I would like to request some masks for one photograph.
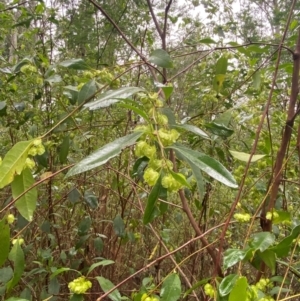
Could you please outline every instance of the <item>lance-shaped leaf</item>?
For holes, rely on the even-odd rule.
[[[107,144],[78,163],[73,167],[69,171],[66,176],[67,177],[82,173],[90,170],[100,166],[104,164],[113,158],[120,154],[123,149],[134,144],[139,137],[144,133],[142,132],[136,132],[119,138],[112,142]]]
[[[115,286],[111,281],[101,276],[100,277],[96,277],[96,278],[100,285],[102,290],[106,293],[107,292],[114,288]],[[108,296],[112,301],[121,301],[122,299],[120,292],[116,289],[115,290],[111,292]]]
[[[215,135],[223,137],[230,137],[234,132],[233,130],[229,128],[222,124],[214,123],[216,122],[210,122],[212,123],[208,123],[204,124],[204,125],[208,131],[209,131]]]
[[[213,86],[216,91],[219,92],[219,91],[222,86],[225,79],[225,75],[227,70],[228,60],[225,56],[223,56],[217,61],[216,66],[216,68],[215,77],[213,81]]]
[[[92,264],[89,269],[87,273],[88,276],[96,267],[101,266],[106,266],[114,263],[114,261],[110,260],[102,260],[102,261]]]
[[[172,127],[180,129],[185,129],[183,130],[189,131],[201,137],[206,139],[210,139],[209,137],[204,131],[193,125],[187,124],[183,124],[179,125],[173,126]]]
[[[243,152],[239,152],[231,150],[229,150],[229,151],[233,157],[241,161],[248,162],[250,158],[250,154],[245,153]],[[261,159],[267,155],[253,155],[251,159],[251,162],[255,162]]]
[[[19,142],[12,147],[7,153],[4,158],[2,163],[0,166],[0,189],[9,184],[13,181],[15,174],[20,175],[23,170],[25,163],[26,160],[28,156],[28,152],[32,145],[34,140],[31,140],[27,141],[23,141]]]
[[[66,60],[62,62],[58,63],[58,65],[64,67],[77,70],[86,70],[91,69],[86,63],[84,60],[80,59],[69,59],[71,60]]]
[[[37,195],[37,191],[36,186],[24,194],[15,204],[16,207],[22,216],[29,221],[32,221],[34,212],[36,208]],[[31,187],[35,182],[30,169],[26,168],[20,175],[16,175],[11,185],[13,197],[16,198]]]
[[[0,221],[0,262],[0,266],[2,266],[5,262],[7,258],[9,253],[10,243],[10,230],[8,225],[5,220],[6,219],[4,219]]]
[[[156,207],[156,203],[158,199],[161,194],[165,193],[165,189],[161,184],[161,175],[153,187],[149,195],[146,206],[143,218],[143,222],[145,225],[152,221],[155,217]]]
[[[125,99],[140,91],[144,91],[144,89],[137,87],[124,87],[117,90],[114,90],[108,91],[100,95],[95,101],[86,104],[83,106],[87,108],[90,110],[96,110],[100,108],[104,108],[109,106],[120,101],[120,100]]]
[[[95,80],[94,79],[84,84],[84,85],[79,92],[78,97],[78,105],[79,105],[95,94],[97,90],[97,88]]]
[[[231,291],[235,284],[238,278],[238,275],[234,274],[229,274],[231,275],[227,275],[221,282],[219,286],[219,293],[221,297],[228,295]]]
[[[214,159],[206,155],[196,151],[190,149],[183,146],[179,144],[175,144],[169,147],[170,148],[174,149],[179,156],[186,161],[189,165],[200,169],[206,173],[210,176],[223,184],[233,188],[237,188],[238,186],[233,176],[221,163]]]
[[[13,245],[13,246],[9,254],[9,259],[13,262],[14,268],[14,273],[13,277],[7,284],[7,291],[9,291],[18,284],[19,280],[20,280],[24,270],[25,266],[25,259],[23,251],[18,241]]]

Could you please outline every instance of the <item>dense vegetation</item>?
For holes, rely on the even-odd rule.
[[[300,7],[298,2],[256,0],[252,1],[144,0],[0,0],[0,154],[1,158],[0,173],[0,296],[4,301],[52,300],[173,301],[182,300],[255,301],[300,299],[300,212],[299,199],[300,171],[299,76],[300,44],[299,25]]]

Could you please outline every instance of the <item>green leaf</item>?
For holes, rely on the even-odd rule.
[[[69,300],[72,301],[84,301],[84,294],[73,294],[70,298]]]
[[[247,299],[247,288],[248,286],[246,277],[240,277],[236,282],[229,296],[229,297],[228,301],[246,301]]]
[[[131,110],[138,115],[144,118],[144,120],[150,122],[149,116],[148,116],[147,112],[146,112],[140,108],[137,107],[135,102],[129,99],[124,99],[120,104],[119,102],[119,106],[123,107],[127,109]]]
[[[104,247],[104,244],[102,239],[100,238],[102,237],[96,237],[94,240],[94,244],[93,242],[95,250],[99,253],[101,253]]]
[[[69,271],[74,271],[78,272],[77,271],[69,268],[61,267],[63,268],[60,268],[56,270],[50,275],[50,279],[52,279],[58,275],[64,272]]]
[[[50,85],[54,83],[60,83],[62,80],[61,76],[57,74],[54,74],[50,76],[45,79],[45,81],[49,83]]]
[[[214,122],[210,122],[212,123],[207,123],[203,125],[207,128],[206,129],[208,130],[212,133],[218,136],[225,137],[230,137],[234,132],[233,130],[221,124],[219,124]]]
[[[27,191],[20,199],[17,200],[15,204],[16,207],[22,216],[28,221],[32,221],[34,212],[36,208],[37,196],[37,190],[35,186],[28,191],[27,190],[35,183],[35,181],[29,168],[25,168],[20,175],[16,175],[11,185],[12,189],[12,194],[15,199],[24,192]]]
[[[92,69],[83,61],[85,60],[79,59],[69,59],[71,60],[66,60],[62,62],[58,63],[58,65],[64,67],[77,70],[87,70]]]
[[[7,283],[6,287],[7,291],[9,291],[18,284],[19,280],[20,280],[24,270],[25,266],[25,260],[23,251],[17,240],[16,242],[13,246],[9,254],[9,259],[13,262],[14,268],[14,274],[12,279]]]
[[[238,275],[234,274],[229,274],[231,275],[228,275],[224,278],[222,280],[219,286],[219,292],[221,296],[225,296],[229,294],[234,286],[238,278]]]
[[[3,283],[4,284],[8,282],[13,276],[13,270],[9,265],[8,267],[4,267],[0,269],[0,283]]]
[[[176,122],[176,118],[174,113],[171,109],[167,107],[164,107],[160,109],[160,112],[168,117],[168,121],[169,125],[173,125],[171,127],[175,126],[175,125],[177,126]]]
[[[265,53],[269,50],[269,46],[262,47],[258,45],[252,45],[248,46],[248,51],[254,52],[257,53]]]
[[[73,190],[72,188],[68,194],[68,198],[71,203],[75,203],[79,200],[81,195],[77,188],[74,187]]]
[[[113,223],[113,227],[115,232],[118,237],[122,237],[122,239],[125,235],[125,225],[123,220],[120,215],[117,215],[114,220]]]
[[[253,87],[255,90],[259,90],[261,85],[261,75],[260,71],[256,71],[253,75],[252,77],[253,79]]]
[[[264,262],[271,270],[272,275],[276,274],[275,273],[276,263],[276,257],[275,252],[274,252],[270,250],[265,250],[265,251],[259,254],[259,256]]]
[[[138,92],[143,91],[144,91],[144,89],[137,87],[124,87],[117,90],[111,90],[106,92],[102,94],[95,100],[84,105],[84,107],[88,108],[90,110],[96,110],[100,108],[104,108],[109,106],[129,97]]]
[[[250,247],[256,250],[261,250],[259,251],[263,252],[274,243],[275,239],[275,235],[269,232],[258,232],[260,233],[255,233],[252,237],[252,239],[250,243],[249,244]]]
[[[276,214],[277,213],[276,217],[273,217],[273,225],[279,224],[283,222],[291,222],[291,212],[290,212],[283,210],[276,210]]]
[[[241,261],[246,257],[248,252],[247,250],[232,249],[228,249],[224,252],[223,265],[225,270],[226,270],[230,267]]]
[[[225,56],[221,56],[223,57],[220,57],[216,64],[215,74],[217,75],[220,74],[226,74],[227,70],[228,60]]]
[[[57,278],[52,278],[54,279],[51,279],[48,285],[48,293],[51,295],[55,295],[59,294],[60,290],[60,286],[61,286]]]
[[[244,162],[248,162],[250,158],[250,154],[245,153],[243,152],[239,152],[231,150],[229,150],[229,151],[233,157],[239,160]],[[251,162],[255,162],[261,159],[267,155],[253,155],[251,159]]]
[[[100,277],[96,277],[101,287],[101,288],[105,293],[112,289],[112,288],[116,286],[109,280],[101,276]],[[116,289],[107,296],[113,301],[121,301],[121,297],[122,298],[118,290]]]
[[[17,143],[9,150],[5,156],[1,165],[0,166],[0,189],[9,184],[13,181],[15,174],[20,175],[24,168],[25,164],[25,162],[28,156],[28,152],[31,147],[33,143],[33,139],[28,141],[22,141]]]
[[[61,164],[66,163],[68,154],[69,152],[70,140],[69,135],[68,135],[64,137],[62,142],[60,146],[59,147],[59,159]]]
[[[161,174],[160,176],[156,183],[153,187],[151,191],[147,200],[147,202],[143,218],[143,221],[144,225],[145,225],[151,222],[155,217],[155,206],[160,194],[161,194],[164,189],[164,188],[161,184]]]
[[[224,112],[225,113],[220,114],[214,119],[214,123],[220,125],[222,125],[228,128],[230,124],[231,118],[232,120],[232,110],[230,109]]]
[[[206,44],[217,44],[215,43],[217,42],[212,39],[208,37],[209,38],[206,38],[199,40],[199,43]]]
[[[168,99],[172,93],[173,92],[173,88],[172,86],[168,86],[158,82],[156,82],[154,83],[156,87],[161,88],[163,91],[165,96],[165,100],[169,100]]]
[[[4,264],[8,256],[10,247],[10,229],[7,223],[6,222],[5,218],[0,221],[0,263],[0,267]]]
[[[296,239],[300,233],[300,225],[296,225],[298,226],[294,227],[290,235],[286,237],[275,246],[271,248],[269,249],[273,251],[274,251],[279,258],[288,256],[290,249],[294,239]]]
[[[169,171],[171,175],[172,175],[174,179],[182,185],[186,187],[191,188],[189,183],[187,181],[184,175],[179,173],[176,173],[171,170]]]
[[[203,199],[205,192],[203,177],[200,169],[195,166],[193,162],[187,159],[186,160],[186,161],[190,166],[192,170],[192,172],[197,184],[198,192],[201,200],[202,199]]]
[[[223,56],[217,61],[216,65],[215,76],[213,82],[213,86],[216,91],[219,91],[222,86],[225,79],[225,75],[227,71],[228,59],[224,56]]]
[[[90,192],[89,190],[84,192],[84,199],[87,204],[88,204],[91,209],[96,209],[98,207],[99,203],[98,197],[91,191]]]
[[[0,101],[0,116],[4,116],[7,115],[7,106],[5,101]]]
[[[154,64],[160,67],[167,68],[173,68],[173,63],[169,55],[165,50],[161,49],[155,49],[151,54],[149,58],[149,61]]]
[[[175,301],[179,299],[181,294],[181,283],[178,274],[174,273],[170,275],[163,281],[163,282],[160,294],[160,298],[161,297],[160,301]]]
[[[123,149],[134,144],[139,137],[144,133],[142,132],[136,132],[119,138],[112,142],[107,144],[81,161],[74,166],[74,167],[70,169],[66,176],[68,177],[85,172],[100,166],[104,164],[113,158],[120,154]]]
[[[76,104],[78,98],[79,92],[77,88],[78,87],[70,86],[65,86],[64,89],[67,90],[62,93],[69,99],[71,104],[74,105]]]
[[[199,168],[210,176],[223,184],[233,188],[237,188],[238,186],[235,180],[231,174],[221,163],[210,157],[206,155],[196,151],[187,148],[179,144],[175,144],[169,147],[175,150],[183,159],[187,159],[186,162],[190,164],[193,164],[195,168]]]
[[[210,140],[209,136],[202,130],[197,127],[193,125],[187,124],[181,124],[183,125],[179,125],[173,126],[173,127],[186,130],[187,131],[189,131],[203,138],[208,139]]]
[[[78,226],[78,235],[81,236],[85,236],[88,232],[90,229],[92,222],[90,216],[85,216],[81,221]]]
[[[94,79],[93,79],[85,84],[84,85],[79,92],[77,101],[79,105],[86,101],[96,93],[97,89],[96,83]]]
[[[87,273],[87,277],[96,267],[101,266],[106,266],[114,263],[114,261],[110,260],[102,260],[102,261],[92,264],[89,269]]]

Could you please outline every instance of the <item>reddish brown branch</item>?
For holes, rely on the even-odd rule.
[[[281,144],[276,158],[272,187],[271,187],[269,203],[265,211],[270,211],[274,208],[278,193],[281,181],[284,164],[284,160],[287,152],[288,147],[291,137],[294,123],[297,113],[296,107],[297,99],[299,92],[298,82],[299,82],[300,44],[300,28],[299,30],[297,42],[296,49],[293,56],[294,65],[293,70],[291,90],[288,112],[286,123],[284,130]],[[264,231],[271,231],[272,227],[272,220],[266,220],[265,217],[266,212],[264,212],[264,216],[262,216],[262,225]]]

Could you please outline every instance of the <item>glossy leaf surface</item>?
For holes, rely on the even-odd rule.
[[[9,184],[13,181],[15,174],[20,175],[23,170],[25,163],[26,160],[28,156],[28,152],[31,146],[32,146],[33,140],[28,140],[30,141],[23,141],[19,142],[12,147],[7,153],[4,158],[2,163],[0,166],[0,189]]]
[[[192,164],[196,167],[200,169],[216,180],[222,183],[227,186],[234,188],[238,187],[235,180],[231,174],[221,163],[210,157],[206,155],[196,151],[187,148],[179,144],[175,144],[169,147],[173,149],[183,157],[187,159],[187,163]]]
[[[120,154],[123,149],[134,144],[139,137],[144,133],[141,132],[135,132],[129,135],[119,138],[112,142],[107,144],[78,163],[74,167],[70,169],[66,176],[68,177],[85,172],[100,166],[104,164],[113,158]]]
[[[83,106],[87,108],[90,110],[96,110],[98,109],[107,107],[111,105],[129,97],[138,92],[143,91],[144,91],[144,89],[137,87],[124,87],[117,90],[111,90],[104,93],[97,97],[98,98],[94,101],[86,104]]]
[[[27,191],[23,196],[16,201],[15,205],[18,210],[23,217],[29,221],[32,221],[34,212],[36,208],[37,196],[37,191],[36,187],[31,188],[35,182],[30,169],[26,167],[20,175],[16,175],[11,185],[13,197],[16,198],[24,192]]]

